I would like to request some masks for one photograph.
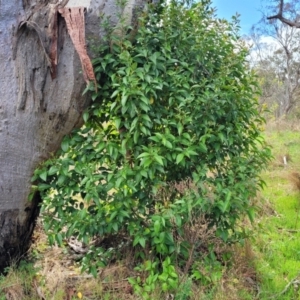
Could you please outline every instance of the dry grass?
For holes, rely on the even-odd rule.
[[[7,300],[15,300],[24,299],[25,295],[24,293],[24,289],[22,285],[22,283],[20,279],[16,273],[12,271],[10,271],[6,278],[5,282],[2,285],[1,283],[0,290],[2,291],[5,296]]]
[[[45,251],[40,259],[35,263],[35,267],[39,270],[38,274],[39,280],[38,282],[43,294],[45,295],[45,299],[52,299],[56,300],[63,299],[71,299],[81,294],[84,299],[101,299],[107,294],[113,294],[116,299],[131,299],[132,289],[128,282],[127,278],[131,275],[130,271],[126,266],[119,264],[113,264],[99,271],[97,279],[89,274],[81,273],[79,264],[71,258],[70,254],[66,248],[64,249],[55,246]],[[106,298],[110,300],[114,298]]]
[[[254,298],[258,291],[258,286],[256,272],[253,264],[254,256],[251,246],[250,241],[246,241],[244,247],[238,246],[232,246],[232,250],[234,254],[232,259],[233,259],[232,267],[225,272],[221,281],[220,287],[218,288],[218,292],[215,299],[238,300],[246,299],[246,295],[250,296]]]
[[[67,248],[49,247],[45,233],[39,225],[34,235],[34,243],[29,254],[34,257],[34,267],[26,275],[21,269],[11,268],[7,276],[0,281],[0,299],[15,300],[33,300],[37,299],[56,300],[88,299],[116,299],[121,300],[140,299],[133,292],[132,288],[128,282],[128,277],[137,276],[137,272],[132,269],[134,257],[131,250],[127,248],[126,260],[112,264],[99,271],[97,279],[86,273],[80,273],[79,264],[72,259]],[[221,258],[223,254],[233,253],[230,263],[224,267],[222,278],[212,287],[210,299],[243,300],[245,295],[256,294],[256,275],[252,265],[253,255],[249,241],[243,246],[226,246],[214,239],[216,256]],[[181,277],[181,284],[178,292],[185,288],[192,292],[189,298],[177,297],[174,299],[188,299],[192,300],[207,299],[209,290],[198,283],[187,280],[187,270],[192,263],[188,260],[185,267],[179,273]],[[204,220],[198,227],[186,228],[186,233],[192,241],[196,233],[211,241],[213,232],[207,230]],[[159,291],[155,291],[152,296],[152,300],[170,299],[174,296],[163,294]],[[193,251],[205,251],[205,249],[193,249]]]
[[[292,172],[289,177],[290,180],[294,186],[299,192],[300,190],[300,173],[298,172]]]
[[[290,121],[291,120],[286,120],[283,118],[281,119],[272,121],[268,121],[265,128],[267,132],[268,131],[272,132],[276,131],[279,132],[283,132],[288,130],[295,131],[300,131],[300,124],[298,120],[297,119]]]

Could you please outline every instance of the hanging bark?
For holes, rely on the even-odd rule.
[[[38,204],[41,199],[37,193],[32,201],[27,201],[31,188],[30,178],[38,165],[57,151],[64,135],[70,133],[73,128],[82,124],[82,113],[89,104],[89,96],[81,96],[86,83],[80,71],[83,65],[83,72],[87,80],[94,80],[84,47],[77,48],[81,54],[80,59],[68,33],[66,22],[56,11],[63,8],[67,1],[47,0],[13,0],[9,1],[0,1],[0,141],[0,270],[25,252],[28,247],[30,239],[34,226],[34,222],[39,211]],[[86,5],[86,28],[85,32],[87,39],[91,38],[100,41],[103,36],[104,32],[100,25],[103,20],[100,16],[108,16],[112,26],[118,23],[118,14],[128,11],[128,7],[122,8],[118,7],[116,0],[76,0]],[[131,7],[130,11],[143,8],[143,0],[130,0]],[[84,42],[84,37],[81,33],[77,39]],[[82,26],[83,9],[79,11]],[[68,7],[77,1],[69,0]]]
[[[93,68],[91,61],[87,53],[85,37],[85,30],[84,7],[75,7],[73,8],[63,8],[59,9],[60,14],[63,16],[66,22],[67,28],[70,35],[71,39],[78,54],[80,59],[83,71],[83,75],[85,80],[87,84],[92,80],[96,89],[97,89],[97,86]]]

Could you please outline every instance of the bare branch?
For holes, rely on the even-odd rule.
[[[269,20],[276,19],[277,19],[286,24],[292,27],[300,28],[300,22],[298,22],[292,21],[283,17],[283,11],[284,1],[282,0],[280,0],[279,11],[277,14],[266,18]]]

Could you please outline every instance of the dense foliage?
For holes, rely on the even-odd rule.
[[[259,127],[263,122],[257,110],[255,77],[248,71],[246,62],[247,50],[240,41],[237,24],[216,19],[210,1],[204,0],[190,6],[175,2],[155,9],[140,19],[140,27],[134,42],[108,34],[107,42],[99,47],[99,57],[93,61],[99,84],[98,91],[93,94],[93,104],[84,115],[85,126],[63,140],[61,156],[48,161],[43,167],[36,171],[33,181],[37,181],[44,200],[42,209],[45,225],[51,241],[61,244],[64,239],[74,236],[88,244],[97,237],[98,242],[91,245],[82,262],[84,267],[95,273],[98,266],[104,265],[111,259],[120,257],[125,246],[132,245],[143,263],[139,270],[148,272],[147,280],[135,279],[131,281],[137,291],[143,283],[150,290],[160,281],[164,290],[175,288],[178,283],[178,274],[175,270],[175,263],[185,271],[191,271],[194,279],[213,280],[209,272],[205,275],[199,271],[201,262],[208,257],[219,267],[210,242],[216,237],[228,242],[234,242],[241,238],[242,229],[238,227],[238,221],[247,213],[252,220],[254,212],[251,202],[262,182],[258,175],[268,160],[269,152],[260,135]]]

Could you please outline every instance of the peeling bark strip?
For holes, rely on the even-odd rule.
[[[59,13],[63,16],[66,22],[67,28],[72,41],[81,61],[83,71],[83,75],[86,82],[93,81],[96,89],[97,89],[97,86],[93,68],[91,61],[87,53],[86,47],[85,36],[85,28],[84,11],[84,7],[74,7],[70,8],[68,7],[66,8],[59,9]]]
[[[49,36],[51,36],[50,52],[49,55],[51,63],[50,70],[52,80],[56,78],[57,62],[58,62],[57,55],[58,34],[58,20],[57,5],[49,5],[50,7],[49,16],[48,21],[49,19]]]

